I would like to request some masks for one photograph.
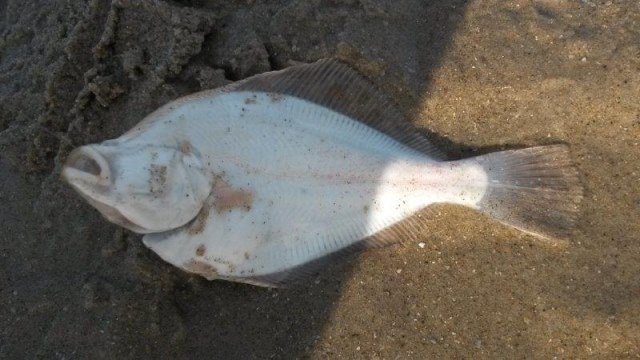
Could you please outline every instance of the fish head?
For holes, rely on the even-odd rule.
[[[138,233],[153,233],[167,231],[184,225],[196,217],[209,195],[212,185],[211,176],[207,176],[199,154],[191,145],[177,144],[173,146],[121,143],[117,139],[98,144],[82,146],[71,152],[62,170],[62,178],[67,182],[110,221]]]

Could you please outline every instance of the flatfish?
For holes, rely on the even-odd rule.
[[[70,153],[61,176],[110,221],[143,235],[143,243],[167,262],[208,279],[221,279],[272,287],[288,285],[321,271],[332,259],[367,248],[383,246],[419,235],[426,219],[415,214],[435,203],[453,203],[477,209],[504,223],[544,239],[568,236],[583,193],[566,145],[542,146],[491,153],[451,162],[403,117],[402,113],[366,79],[339,60],[327,59],[318,62],[261,74],[222,88],[196,93],[174,101],[158,109],[122,136],[102,143],[82,146]]]

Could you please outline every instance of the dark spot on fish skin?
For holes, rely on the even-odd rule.
[[[185,140],[184,140],[180,142],[179,148],[182,153],[187,154],[187,155],[192,153],[193,149],[191,143]]]
[[[269,96],[272,103],[274,103],[282,101],[284,99],[284,95],[276,93],[268,93],[268,97]]]
[[[206,252],[206,248],[204,244],[200,244],[197,248],[195,253],[196,253],[197,256],[204,256]]]
[[[250,257],[248,252],[245,252],[244,254],[244,258],[247,260],[249,260]]]
[[[254,98],[246,98],[244,101],[245,104],[254,104],[258,101]]]
[[[217,269],[211,265],[207,263],[193,259],[183,264],[183,268],[188,271],[202,276],[209,280],[213,280],[219,277]]]
[[[363,208],[363,211],[366,215],[369,211],[369,205],[365,205]]]
[[[151,175],[149,180],[150,192],[156,194],[160,194],[164,192],[166,184],[167,168],[166,166],[162,166],[151,164],[149,170]]]

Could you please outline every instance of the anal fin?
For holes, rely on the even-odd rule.
[[[308,262],[298,265],[286,270],[263,275],[245,277],[233,279],[233,281],[237,281],[259,286],[279,288],[284,288],[297,285],[305,282],[318,275],[332,264],[339,261],[344,261],[366,249],[386,247],[401,242],[414,241],[420,238],[420,234],[425,233],[421,230],[428,228],[427,218],[424,216],[425,211],[423,210],[406,219],[385,228],[371,236],[366,237],[338,250]]]

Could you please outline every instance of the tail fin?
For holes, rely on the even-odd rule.
[[[486,171],[489,183],[487,192],[478,204],[479,209],[506,224],[528,233],[546,238],[565,238],[569,235],[578,211],[578,206],[582,198],[582,189],[576,169],[572,165],[567,145],[553,145],[490,153],[476,158]]]

